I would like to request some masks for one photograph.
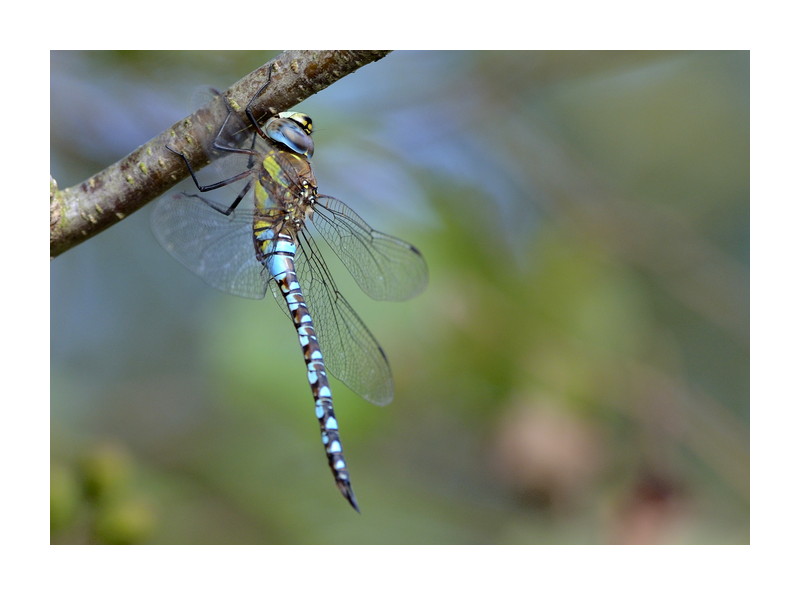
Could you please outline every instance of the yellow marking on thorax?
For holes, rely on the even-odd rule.
[[[279,183],[282,187],[288,187],[281,175],[281,167],[278,163],[273,154],[268,154],[263,160],[262,164],[266,172],[267,172],[271,179]]]
[[[263,209],[267,203],[269,197],[266,190],[260,182],[256,179],[254,191],[255,201],[256,206]]]

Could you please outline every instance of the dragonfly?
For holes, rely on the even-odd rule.
[[[353,508],[360,513],[343,451],[328,371],[368,402],[383,406],[393,401],[393,381],[387,357],[371,332],[339,291],[310,227],[329,245],[364,293],[377,300],[407,300],[421,293],[428,281],[427,265],[419,250],[404,241],[373,229],[347,205],[334,197],[319,193],[311,162],[314,151],[312,118],[300,112],[270,112],[270,117],[260,126],[251,108],[270,83],[271,76],[246,105],[245,114],[254,131],[244,138],[231,130],[244,121],[224,98],[228,113],[211,146],[219,154],[235,157],[243,169],[218,182],[202,185],[185,155],[167,146],[168,150],[182,159],[201,194],[240,182],[244,185],[228,206],[200,194],[181,193],[160,199],[153,213],[152,227],[157,240],[173,257],[216,289],[246,298],[263,299],[269,289],[294,324],[304,358],[321,437],[336,486]]]

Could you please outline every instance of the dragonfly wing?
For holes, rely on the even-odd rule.
[[[373,335],[338,290],[312,238],[306,233],[302,233],[296,263],[297,272],[324,356],[327,367],[333,375],[366,400],[377,405],[387,405],[393,398],[393,383],[388,361],[382,349]]]
[[[394,300],[399,301],[409,299],[420,293],[427,284],[428,275],[426,263],[418,250],[413,246],[399,239],[372,229],[365,221],[342,202],[330,196],[319,195],[311,218],[315,227],[348,269],[359,286],[367,295],[377,300]]]
[[[263,265],[256,259],[252,228],[253,224],[253,212],[242,206],[227,217],[211,207],[198,197],[184,194],[179,194],[160,198],[152,215],[151,227],[159,243],[177,260],[212,286],[222,291],[246,298],[260,299],[264,297],[270,277]]]

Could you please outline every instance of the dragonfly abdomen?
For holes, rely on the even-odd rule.
[[[337,421],[333,407],[332,394],[322,353],[311,316],[307,307],[296,272],[294,261],[297,247],[289,235],[281,233],[272,242],[268,262],[270,275],[277,285],[287,305],[299,338],[307,368],[307,374],[315,404],[315,414],[319,422],[322,441],[333,474],[338,488],[355,510],[359,510],[351,485],[349,473],[342,450]]]

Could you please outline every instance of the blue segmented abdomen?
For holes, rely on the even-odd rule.
[[[351,485],[349,473],[343,454],[332,398],[332,394],[321,350],[311,316],[305,302],[295,269],[296,245],[288,235],[278,233],[277,237],[270,237],[267,264],[271,278],[275,281],[287,305],[299,338],[307,368],[307,374],[315,404],[315,413],[320,425],[322,441],[338,488],[356,510],[359,510]],[[262,241],[268,238],[256,236]]]

